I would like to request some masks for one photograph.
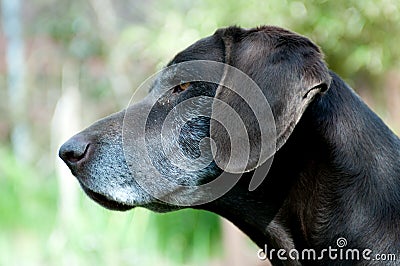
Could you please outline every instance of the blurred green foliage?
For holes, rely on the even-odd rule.
[[[45,1],[37,8],[39,12],[50,12],[47,16],[35,17],[36,21],[28,29],[29,34],[42,33],[63,44],[68,54],[77,60],[100,56],[106,60],[121,60],[127,66],[135,85],[151,73],[148,68],[144,73],[139,69],[139,75],[134,74],[142,65],[145,60],[154,72],[154,65],[162,66],[175,54],[200,38],[212,34],[217,28],[232,25],[251,27],[267,24],[285,27],[309,37],[323,48],[330,68],[355,85],[351,80],[366,79],[373,83],[369,89],[373,89],[380,82],[381,74],[390,69],[398,69],[400,65],[400,51],[398,46],[400,27],[400,0],[366,1],[348,0],[328,1],[324,0],[292,1],[287,0],[275,1],[242,0],[232,1],[215,1],[209,0],[195,1],[183,0],[138,2],[125,0],[114,2],[112,12],[116,17],[109,29],[105,30],[101,25],[107,23],[98,21],[106,18],[95,12],[89,2],[73,0],[52,2]],[[110,35],[110,30],[115,32]]]
[[[34,161],[22,163],[9,148],[13,120],[8,116],[10,108],[5,100],[0,102],[0,265],[192,265],[207,264],[208,257],[222,253],[218,218],[213,214],[189,210],[158,216],[140,208],[127,213],[116,213],[103,209],[91,201],[81,191],[75,217],[65,221],[58,216],[59,197],[54,166],[55,150],[50,147],[50,123],[57,101],[62,94],[64,64],[72,64],[77,74],[78,85],[84,105],[81,120],[87,126],[96,119],[126,106],[135,88],[149,76],[168,62],[175,54],[200,38],[210,35],[218,28],[233,25],[248,27],[268,24],[282,26],[309,37],[323,49],[330,68],[339,74],[357,90],[365,95],[372,95],[374,106],[384,114],[393,107],[384,99],[391,97],[386,86],[389,72],[398,73],[400,68],[400,0],[394,0],[339,0],[335,1],[317,0],[300,1],[280,0],[261,1],[253,0],[217,1],[213,0],[152,0],[148,1],[122,0],[117,1],[77,0],[63,1],[33,0],[24,2],[22,16],[26,46],[26,83],[28,94],[25,103],[32,141],[30,149]],[[0,87],[6,87],[6,70],[0,66]],[[6,90],[0,90],[0,99],[7,99]],[[398,116],[390,121],[399,121]]]
[[[49,212],[49,210],[55,210],[57,206],[57,190],[53,189],[56,187],[56,179],[42,178],[38,171],[28,166],[20,164],[13,156],[9,149],[0,149],[0,181],[0,211],[1,215],[0,224],[0,232],[13,228],[23,228],[31,230],[36,229],[43,230],[51,227],[54,222],[54,213]]]

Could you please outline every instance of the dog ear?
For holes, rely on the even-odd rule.
[[[213,115],[210,126],[210,136],[213,141],[212,150],[215,162],[223,170],[233,173],[239,173],[253,170],[262,164],[284,145],[302,116],[307,107],[317,95],[323,93],[329,88],[331,77],[325,64],[320,49],[307,38],[279,28],[271,27],[266,27],[247,31],[237,28],[232,28],[219,32],[225,44],[226,63],[230,65],[225,72],[222,83],[217,89],[213,109]],[[237,71],[243,72],[251,81],[246,80],[242,75],[238,75]],[[258,86],[248,85],[252,82]]]

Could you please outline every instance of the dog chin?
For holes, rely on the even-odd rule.
[[[86,186],[80,181],[80,184],[85,193],[94,201],[100,205],[110,210],[117,211],[126,211],[132,209],[136,207],[142,207],[152,211],[160,213],[164,213],[174,211],[181,209],[181,207],[163,203],[155,199],[151,200],[147,202],[142,202],[141,204],[129,205],[123,202],[113,199],[108,196],[101,193],[97,192]]]
[[[135,207],[135,206],[128,205],[124,203],[111,199],[108,197],[104,195],[94,191],[86,187],[82,184],[81,185],[81,186],[86,194],[93,200],[102,206],[108,209],[116,211],[126,211],[131,209]]]

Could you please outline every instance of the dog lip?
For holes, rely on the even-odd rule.
[[[100,193],[94,191],[87,187],[81,183],[82,188],[89,197],[102,206],[108,209],[118,211],[126,211],[131,209],[135,207],[135,206],[126,205],[126,204],[110,199],[106,196]]]

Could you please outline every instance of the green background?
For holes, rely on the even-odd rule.
[[[163,1],[103,0],[71,1],[31,0],[21,1],[20,14],[15,19],[20,22],[23,57],[23,66],[18,69],[23,85],[16,90],[10,90],[11,77],[5,56],[10,46],[7,37],[7,17],[3,11],[0,38],[0,265],[209,265],[213,261],[221,259],[226,248],[221,244],[220,219],[211,213],[188,210],[167,214],[155,214],[143,209],[137,209],[124,213],[111,212],[102,208],[90,200],[80,191],[76,182],[75,189],[78,193],[70,207],[73,215],[63,215],[60,211],[61,197],[59,186],[59,171],[67,171],[57,157],[57,147],[64,139],[53,130],[56,108],[70,83],[77,87],[81,101],[77,116],[68,121],[78,121],[81,129],[95,120],[125,107],[134,91],[147,77],[162,67],[178,52],[200,38],[210,35],[218,28],[233,25],[251,27],[268,24],[288,28],[310,38],[323,49],[328,66],[343,77],[396,132],[400,131],[400,7],[399,0],[364,1],[354,0],[318,1],[289,1],[281,0],[261,1],[247,0],[225,1],[206,0],[200,1]],[[256,257],[256,247],[250,247]],[[3,6],[10,0],[3,0]]]

